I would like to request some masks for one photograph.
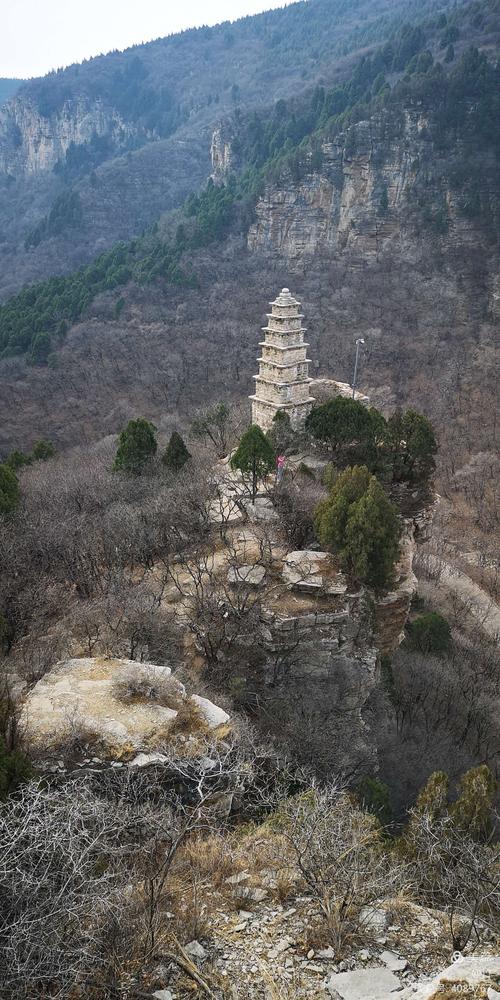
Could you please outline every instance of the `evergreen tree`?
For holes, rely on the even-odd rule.
[[[351,509],[346,529],[344,546],[341,552],[342,563],[345,569],[354,580],[366,583],[377,590],[385,589],[394,582],[394,567],[399,554],[400,525],[395,507],[376,478],[372,477],[367,492]]]
[[[341,567],[356,583],[365,583],[377,590],[387,588],[393,581],[394,566],[399,554],[400,527],[396,509],[375,477],[371,475],[366,467],[356,467],[346,470],[337,480],[328,499],[320,503],[315,514],[315,528],[320,544],[338,554]]]
[[[156,428],[152,423],[142,417],[130,421],[120,435],[117,451],[113,467],[115,471],[121,471],[135,475],[141,475],[148,464],[154,457],[157,451]]]
[[[45,461],[54,456],[56,452],[54,445],[49,441],[41,439],[33,445],[30,458],[34,461]]]
[[[336,396],[325,404],[314,408],[308,416],[306,422],[306,429],[315,438],[323,442],[333,451],[337,463],[342,465],[356,461],[373,468],[377,461],[379,444],[386,434],[386,422],[382,414],[374,408],[369,408],[357,400],[340,396]]]
[[[269,441],[259,426],[254,424],[243,435],[236,451],[231,460],[231,466],[239,470],[244,474],[251,474],[251,487],[252,503],[256,497],[258,482],[261,479],[273,469],[275,464],[275,458],[273,450]]]
[[[10,513],[16,509],[18,505],[20,497],[20,492],[17,478],[13,470],[7,464],[0,464],[0,514],[5,514]]]
[[[39,332],[34,337],[32,342],[30,359],[32,364],[36,366],[41,366],[45,364],[51,349],[51,338],[47,332]]]
[[[398,411],[389,418],[388,425],[388,443],[391,454],[393,480],[397,482],[419,482],[424,481],[432,475],[435,467],[435,461],[434,457],[437,451],[437,442],[432,424],[425,416],[410,408],[404,413]]]
[[[9,751],[6,746],[4,738],[0,734],[0,800],[4,800],[22,784],[30,780],[33,775],[33,770],[28,759],[22,752],[17,750]]]
[[[177,431],[173,431],[162,459],[162,463],[168,468],[176,472],[182,468],[191,457],[190,453],[187,448],[184,441]]]
[[[407,624],[408,644],[413,648],[425,654],[441,655],[449,651],[451,644],[451,629],[445,618],[438,613],[431,612],[420,616]]]
[[[465,830],[477,840],[487,839],[494,825],[494,802],[496,790],[496,783],[493,775],[487,765],[481,765],[471,769],[462,776],[459,788],[459,796],[451,806],[449,811],[456,825]]]

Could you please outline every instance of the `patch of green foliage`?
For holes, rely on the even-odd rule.
[[[138,418],[130,421],[120,435],[117,451],[113,467],[114,471],[119,471],[134,475],[139,475],[143,474],[154,457],[157,450],[156,429],[154,425],[144,418]]]
[[[341,567],[351,580],[358,584],[364,583],[378,591],[386,589],[394,582],[394,569],[399,553],[399,541],[401,530],[396,508],[391,502],[381,485],[365,466],[354,466],[346,469],[337,479],[327,499],[320,502],[316,510],[314,522],[316,534],[321,545],[337,554]]]
[[[276,455],[285,454],[289,449],[293,447],[296,437],[292,428],[289,415],[286,410],[277,410],[276,414],[274,415],[271,428],[266,434],[274,450]]]
[[[428,481],[434,470],[437,442],[432,425],[426,417],[414,410],[396,411],[387,421],[377,408],[370,408],[357,400],[338,396],[312,410],[306,420],[306,431],[332,451],[335,465],[326,469],[326,485],[332,485],[338,467],[354,464],[362,464],[382,478],[397,483],[422,483]]]
[[[158,237],[149,234],[141,239],[126,243],[119,243],[87,265],[67,276],[55,277],[28,287],[0,306],[0,356],[29,353],[34,364],[44,364],[50,352],[60,344],[69,325],[76,322],[98,294],[121,287],[133,280],[144,286],[159,278],[173,284],[190,285],[193,281],[184,274],[179,265],[181,249],[171,247]]]
[[[51,237],[59,235],[67,229],[80,229],[83,221],[83,211],[80,197],[78,192],[70,190],[61,193],[56,199],[49,214],[42,219],[27,235],[25,241],[25,248],[32,246],[36,247],[43,241]]]
[[[175,472],[179,471],[188,462],[191,457],[190,453],[187,448],[183,439],[177,431],[173,431],[170,438],[166,449],[162,457],[162,462],[165,467]]]
[[[408,622],[406,627],[407,635],[407,644],[412,648],[420,652],[439,656],[449,652],[451,645],[451,630],[448,622],[443,616],[435,612],[428,612]]]
[[[427,114],[430,134],[438,151],[445,152],[461,142],[460,158],[446,164],[446,178],[440,165],[440,180],[453,186],[465,216],[481,220],[493,230],[500,219],[498,156],[500,149],[500,65],[472,47],[450,65],[434,60],[426,45],[435,35],[436,21],[418,25],[402,24],[388,42],[357,62],[347,80],[328,89],[318,85],[306,103],[278,101],[271,114],[256,113],[240,121],[233,149],[243,162],[242,174],[219,187],[210,180],[205,191],[188,197],[182,221],[173,240],[162,239],[155,227],[143,238],[117,244],[90,264],[69,275],[30,286],[0,307],[0,356],[26,354],[34,365],[44,365],[61,341],[69,324],[76,322],[99,293],[122,287],[132,280],[142,285],[158,280],[189,286],[193,281],[182,271],[181,260],[185,253],[224,239],[235,225],[245,230],[254,217],[255,204],[267,181],[277,180],[286,172],[296,180],[322,165],[322,143],[346,131],[346,156],[356,153],[356,123],[384,109],[388,139],[404,126],[403,108],[414,107]],[[168,133],[180,112],[168,94],[153,99],[147,71],[138,56],[128,56],[111,80],[107,77],[101,93],[110,92],[116,107],[125,109],[160,134]],[[76,194],[64,194],[29,239],[35,242],[59,231],[61,226],[81,224]],[[106,138],[94,137],[88,146],[69,147],[62,170],[77,174],[106,156]],[[50,115],[68,98],[63,77],[58,82],[53,75],[30,84],[42,114]],[[446,231],[450,222],[443,197],[435,204],[416,182],[416,204],[421,217],[438,234]],[[377,210],[383,216],[388,209],[387,192],[381,191]],[[429,2],[421,13],[434,11],[438,5]],[[94,97],[101,91],[96,83]],[[159,124],[157,115],[167,117]]]
[[[273,449],[266,436],[258,425],[251,425],[249,429],[244,433],[239,443],[238,447],[231,460],[231,467],[239,470],[245,475],[251,475],[251,489],[252,503],[255,499],[259,480],[263,479],[275,467],[275,457]]]
[[[42,439],[35,442],[30,453],[25,453],[15,448],[5,460],[5,464],[15,472],[23,467],[38,461],[45,461],[52,457],[56,454],[56,450],[53,444],[49,441]]]
[[[19,484],[14,471],[7,464],[0,464],[0,514],[8,514],[13,512],[19,504],[20,494]]]
[[[497,784],[489,767],[483,764],[472,768],[461,777],[455,802],[449,803],[449,778],[445,772],[439,771],[431,774],[426,784],[420,792],[399,846],[401,852],[411,856],[414,850],[413,835],[416,820],[425,815],[430,825],[449,815],[457,829],[465,831],[477,841],[486,841],[490,838],[495,822],[495,794],[497,790]]]
[[[379,451],[379,442],[383,439],[386,425],[382,414],[374,408],[369,408],[357,400],[340,396],[336,396],[323,405],[313,408],[306,420],[306,429],[313,437],[327,445],[333,454],[336,464],[345,465],[360,462],[372,469],[376,467]]]
[[[392,823],[393,817],[389,787],[384,783],[373,777],[364,777],[357,788],[357,793],[360,801],[361,807],[374,815],[379,821],[383,828]]]

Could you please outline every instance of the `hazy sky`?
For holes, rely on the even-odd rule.
[[[115,48],[120,49],[189,27],[216,23],[269,9],[286,5],[285,0],[0,0],[0,77],[24,77],[41,75],[51,70]]]

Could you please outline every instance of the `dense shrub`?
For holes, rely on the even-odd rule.
[[[433,655],[441,655],[448,652],[451,646],[451,630],[449,624],[443,616],[435,612],[430,612],[416,618],[407,624],[408,645],[423,653],[429,653]]]
[[[121,433],[114,463],[114,470],[133,474],[140,475],[155,456],[157,450],[156,429],[153,424],[143,418],[138,418],[130,421]]]
[[[190,453],[187,448],[184,441],[177,431],[173,431],[165,451],[162,458],[162,462],[164,466],[175,472],[179,471],[191,457]]]

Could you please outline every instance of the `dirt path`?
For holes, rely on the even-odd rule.
[[[488,593],[478,585],[467,575],[452,565],[427,552],[423,558],[424,567],[429,569],[431,577],[436,574],[439,584],[456,595],[490,638],[496,641],[500,641],[500,608],[493,600]]]

